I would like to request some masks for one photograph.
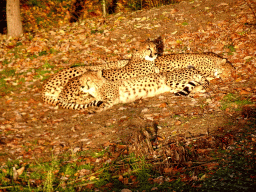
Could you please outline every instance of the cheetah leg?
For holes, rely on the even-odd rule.
[[[176,92],[175,95],[178,96],[182,95],[187,96],[187,95],[191,96],[196,95],[194,94],[199,92],[203,93],[207,91],[205,90],[209,85],[209,81],[201,75],[197,74],[198,75],[194,75],[193,78],[194,80],[189,81],[183,89],[183,90]]]
[[[89,108],[88,110],[91,112],[100,112],[108,109],[118,102],[119,95],[118,92],[118,87],[116,87],[114,83],[111,82],[106,84],[95,92],[98,93],[93,96],[90,94],[92,101],[88,102],[89,100],[84,101],[83,104],[78,105],[74,106],[73,105],[71,106],[75,109],[84,109]],[[85,94],[89,94],[86,92],[83,91],[86,91],[87,90],[79,89],[82,90]],[[93,93],[96,91],[92,91]],[[99,104],[100,102],[100,106]]]

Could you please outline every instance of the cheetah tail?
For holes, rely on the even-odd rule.
[[[102,103],[102,101],[99,101],[95,100],[87,104],[70,103],[63,103],[59,102],[57,105],[65,109],[81,110],[84,109],[91,107],[97,107],[101,105]]]
[[[201,82],[193,81],[189,81],[185,87],[183,88],[184,89],[175,93],[175,96],[188,96],[195,88],[196,92],[197,92],[203,89],[207,88],[209,82],[207,81],[203,82],[203,84],[199,83]]]

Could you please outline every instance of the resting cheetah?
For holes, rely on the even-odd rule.
[[[182,54],[157,56],[157,50],[156,45],[152,42],[147,41],[140,49],[135,51],[132,58],[126,66],[127,60],[121,60],[117,62],[111,63],[107,63],[106,68],[112,67],[116,64],[121,68],[111,69],[107,69],[103,70],[102,75],[105,78],[109,80],[116,81],[120,79],[126,79],[156,72],[169,72],[174,69],[190,67],[195,67],[205,77],[209,80],[220,76],[225,77],[229,75],[233,69],[232,65],[225,60],[216,55],[211,53],[209,54]],[[103,66],[81,66],[83,67],[68,68],[63,70],[52,77],[44,84],[43,88],[42,95],[44,102],[56,105],[59,94],[68,81],[70,79],[80,75],[84,73],[89,69],[96,70],[100,70],[104,68]]]
[[[69,109],[80,109],[87,108],[93,106],[97,106],[101,102],[103,103],[103,107],[100,109],[107,109],[118,103],[124,103],[131,102],[139,98],[152,97],[162,93],[169,92],[173,92],[179,95],[188,95],[194,87],[201,85],[205,89],[209,83],[196,69],[192,68],[186,68],[184,69],[176,69],[171,72],[165,73],[153,73],[146,76],[141,76],[129,79],[120,80],[116,81],[112,81],[105,79],[102,75],[102,71],[95,72],[87,72],[80,76],[74,78],[69,81],[60,94],[57,105]],[[89,93],[90,97],[87,97]]]
[[[123,78],[123,76],[130,77],[135,77],[137,73],[141,73],[142,75],[146,75],[152,72],[152,67],[159,70],[159,72],[170,72],[174,69],[178,69],[183,68],[192,67],[196,68],[199,72],[209,80],[220,77],[223,78],[229,77],[231,73],[235,68],[233,67],[231,63],[227,62],[227,60],[220,57],[216,54],[212,53],[199,53],[197,54],[171,54],[159,56],[155,59],[153,64],[144,60],[139,60],[138,58],[136,62],[131,62],[123,68],[103,70],[103,77],[113,80],[117,80]],[[132,74],[128,71],[133,71],[133,69],[135,74]],[[146,67],[149,70],[145,70]],[[138,69],[142,69],[141,71]]]
[[[129,61],[131,64],[126,65],[127,61],[121,59],[119,62],[109,63],[105,66],[88,66],[72,67],[64,69],[51,77],[43,86],[42,93],[43,102],[55,105],[58,99],[59,94],[68,81],[73,78],[79,76],[83,74],[89,70],[101,70],[107,68],[103,73],[105,78],[112,80],[123,79],[137,76],[139,74],[141,75],[150,73],[157,72],[158,69],[154,67],[154,61],[157,56],[157,52],[156,45],[151,42],[147,41],[141,44],[139,48],[133,52],[132,59]],[[108,66],[113,67],[114,63],[124,68],[118,69],[114,69],[108,70]],[[138,64],[134,69],[132,67],[134,62]],[[141,66],[139,66],[140,62]],[[123,67],[125,65],[127,66]]]
[[[234,68],[231,63],[227,62],[226,59],[224,59],[213,53],[202,53],[198,54],[179,54],[158,56],[156,60],[155,61],[155,67],[157,67],[158,68],[160,72],[169,72],[176,68],[180,68],[193,67],[196,69],[204,76],[209,80],[216,78],[222,77],[224,78],[228,76]]]

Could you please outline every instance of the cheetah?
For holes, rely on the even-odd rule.
[[[140,48],[133,53],[132,59],[128,61],[128,65],[126,60],[121,60],[117,62],[109,63],[106,64],[106,67],[100,66],[85,66],[70,68],[65,69],[53,76],[43,85],[42,96],[44,102],[46,103],[55,105],[58,99],[59,94],[68,81],[72,78],[79,76],[89,70],[102,70],[102,76],[108,80],[117,81],[120,79],[127,79],[159,72],[163,73],[166,72],[170,72],[174,69],[194,67],[206,78],[209,80],[220,77],[224,78],[229,76],[233,68],[232,64],[221,58],[217,55],[212,53],[190,54],[181,54],[157,56],[157,45],[150,41],[146,41]],[[109,66],[113,67],[116,63],[119,67],[115,68],[110,68]]]
[[[138,59],[133,62],[130,61],[128,65],[124,66],[124,68],[120,68],[114,69],[103,70],[103,77],[114,80],[122,79],[123,77],[128,78],[135,77],[137,74],[146,75],[155,70],[152,69],[158,69],[159,72],[170,72],[174,69],[176,69],[192,67],[196,68],[199,72],[209,80],[216,78],[228,78],[235,69],[232,64],[225,59],[222,58],[216,54],[212,53],[187,53],[185,54],[176,54],[158,55],[153,64],[148,61]],[[126,61],[121,60],[124,62]],[[132,72],[129,71],[134,71]]]
[[[191,67],[192,68],[176,69],[171,72],[163,73],[152,73],[146,76],[140,76],[128,79],[124,79],[116,81],[109,80],[103,77],[103,71],[95,71],[87,72],[80,76],[70,79],[62,91],[59,96],[57,105],[63,108],[80,110],[86,108],[100,105],[100,111],[108,109],[114,105],[120,103],[128,103],[140,98],[152,97],[167,92],[171,92],[177,95],[188,95],[196,87],[200,87],[203,89],[207,88],[209,84],[208,80],[201,75],[199,71]],[[89,93],[90,97],[87,97]]]
[[[194,67],[196,69],[205,77],[209,80],[211,80],[215,78],[224,78],[228,77],[235,68],[234,68],[230,62],[227,62],[227,60],[220,57],[216,54],[212,53],[193,53],[189,54],[173,54],[158,56],[154,62],[155,62],[155,67],[159,69],[160,72],[169,72],[173,70],[174,69],[190,67]]]
[[[121,60],[117,62],[112,63],[108,62],[106,66],[86,66],[72,67],[66,68],[49,78],[44,84],[42,90],[42,98],[44,102],[49,104],[56,105],[60,93],[69,80],[85,73],[89,70],[93,70],[95,71],[105,69],[103,75],[106,79],[113,80],[129,78],[137,76],[139,74],[141,75],[156,72],[159,70],[154,66],[154,61],[157,56],[157,52],[156,45],[152,42],[147,41],[140,44],[139,49],[135,50],[132,55],[132,58],[127,65],[127,60]],[[141,63],[141,68],[138,64],[133,70],[132,63]],[[114,64],[118,65],[118,69],[113,68]],[[129,64],[131,62],[131,67]],[[110,69],[108,68],[113,67]],[[143,71],[145,72],[140,72]]]

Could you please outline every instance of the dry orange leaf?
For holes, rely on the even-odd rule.
[[[164,168],[164,172],[167,173],[172,173],[173,169],[173,167],[169,168]]]
[[[204,153],[210,151],[207,149],[197,149],[197,152],[200,153]]]
[[[157,136],[157,140],[160,141],[164,140],[166,138],[158,137]]]
[[[246,95],[250,93],[249,92],[245,90],[243,90],[239,93],[242,95]]]
[[[103,145],[106,147],[111,146],[116,144],[108,142]]]
[[[211,170],[216,168],[219,164],[220,163],[210,163],[205,165],[209,168],[207,169],[210,169]]]
[[[125,145],[118,145],[116,146],[120,149],[124,149],[128,147]]]
[[[179,11],[176,9],[171,9],[170,13],[173,14]]]
[[[176,120],[175,125],[181,125],[181,121],[177,121]]]
[[[238,78],[234,81],[239,82],[243,79],[239,78]]]
[[[36,101],[34,99],[30,98],[29,102],[31,103],[35,103]]]
[[[6,102],[6,104],[10,104],[13,100],[12,99],[8,99]]]
[[[119,175],[118,179],[121,183],[123,180],[123,176],[121,175]]]
[[[165,108],[167,105],[167,103],[161,103],[159,107],[161,108]]]
[[[123,184],[125,184],[125,185],[129,183],[129,179],[128,178],[124,178],[123,180]]]
[[[17,170],[18,176],[20,176],[23,172],[25,169],[25,167],[21,167],[21,168]]]

